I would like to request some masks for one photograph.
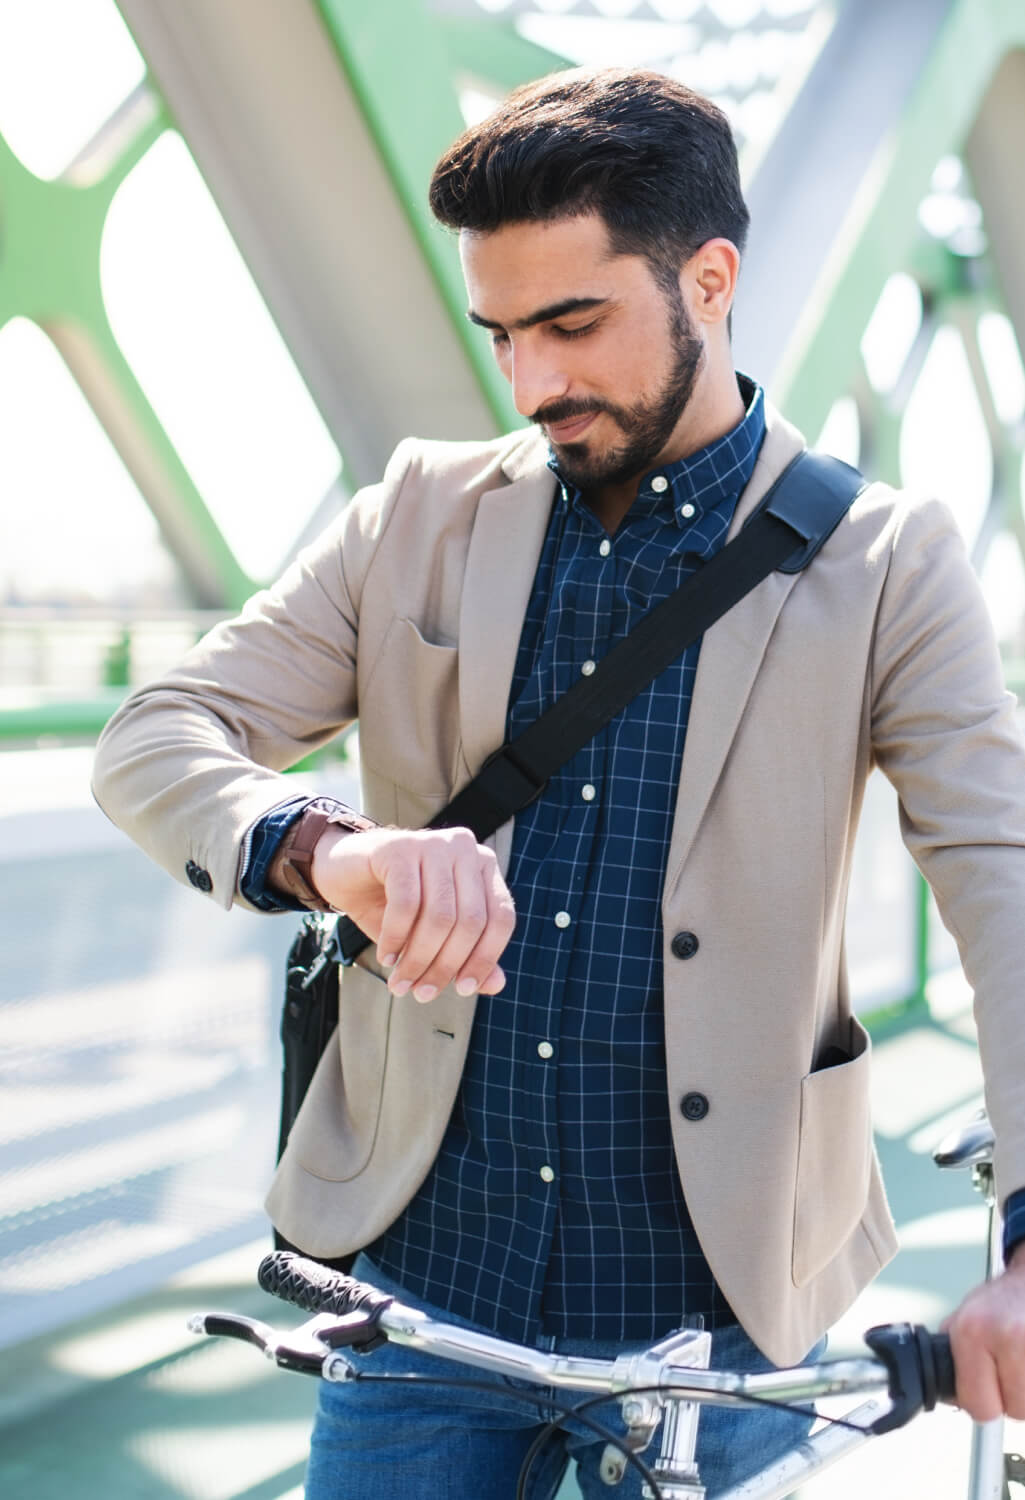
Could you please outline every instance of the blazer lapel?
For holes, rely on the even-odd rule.
[[[548,523],[556,480],[547,466],[545,449],[535,440],[516,452],[504,465],[513,482],[482,495],[469,545],[460,612],[459,702],[466,780],[504,740],[508,700],[524,616]]]
[[[702,643],[689,718],[665,884],[666,898],[671,898],[730,749],[779,613],[800,575],[772,572],[709,629]],[[769,407],[766,437],[750,481],[740,499],[729,534],[733,537],[792,458],[805,447],[800,434]]]
[[[702,643],[685,744],[665,886],[667,895],[671,895],[717,783],[767,647],[777,616],[800,574],[771,574],[712,627]]]

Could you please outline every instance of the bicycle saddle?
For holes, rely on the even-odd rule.
[[[980,1110],[962,1125],[945,1135],[933,1152],[933,1159],[938,1166],[945,1168],[960,1168],[986,1164],[992,1161],[994,1138],[993,1130],[985,1110]]]

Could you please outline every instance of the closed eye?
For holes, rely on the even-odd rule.
[[[561,340],[566,341],[582,338],[598,330],[603,319],[598,318],[584,325],[577,327],[567,328],[555,323],[548,324],[549,331]],[[490,333],[491,347],[496,351],[506,348],[510,343],[509,333],[500,328],[491,328]]]
[[[596,319],[584,325],[573,328],[566,328],[555,324],[551,325],[552,332],[564,339],[570,340],[583,337],[594,331],[599,327],[601,320]]]

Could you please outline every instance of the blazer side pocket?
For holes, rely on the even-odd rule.
[[[362,1173],[373,1152],[378,1132],[392,1020],[393,999],[383,979],[365,966],[357,965],[343,971],[339,1001],[339,1024],[336,1036],[330,1040],[290,1134],[288,1147],[305,1171],[326,1181],[343,1183]]]
[[[869,1080],[871,1046],[868,1034],[857,1018],[851,1017],[851,1053],[847,1061],[835,1061],[805,1076],[801,1082],[801,1108],[795,1202],[792,1277],[796,1287],[804,1286],[830,1262],[850,1237],[865,1212],[871,1177],[872,1149]]]

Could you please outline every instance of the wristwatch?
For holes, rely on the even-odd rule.
[[[327,827],[336,826],[351,832],[367,831],[378,826],[374,821],[329,798],[319,797],[312,800],[290,826],[281,841],[273,861],[275,882],[291,897],[301,903],[307,910],[328,911],[335,909],[318,893],[312,878],[312,861],[315,847]]]

